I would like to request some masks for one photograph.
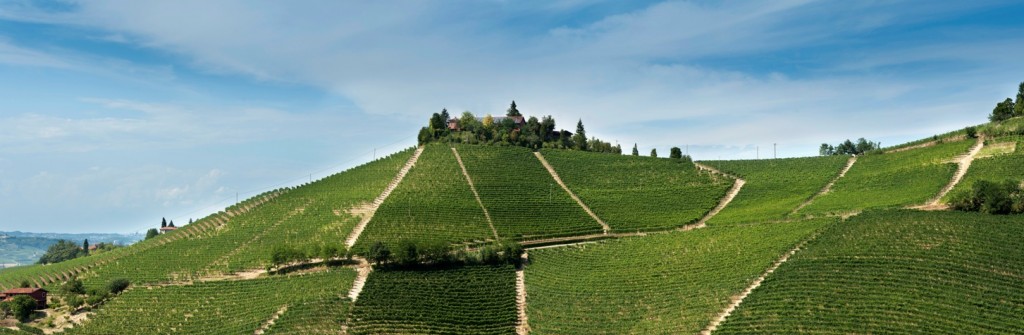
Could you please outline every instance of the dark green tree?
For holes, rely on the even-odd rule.
[[[107,288],[111,294],[117,294],[127,289],[130,285],[130,280],[123,278],[113,279],[108,285]]]
[[[555,132],[555,128],[556,126],[555,121],[552,116],[548,115],[541,119],[541,130],[542,136],[545,142],[549,142],[558,139],[558,135]]]
[[[62,284],[60,288],[61,292],[65,294],[85,294],[86,290],[81,280],[75,277],[67,281]]]
[[[446,108],[443,108],[441,114],[440,112],[440,116],[442,121],[442,127],[446,127],[448,122],[451,118]]]
[[[88,239],[84,239],[82,247],[82,249],[87,255],[89,252],[89,243]]]
[[[674,147],[670,148],[670,154],[669,158],[676,159],[681,159],[682,157],[682,152],[680,148],[678,147]]]
[[[168,224],[168,227],[173,227],[171,228],[175,227],[173,220],[170,220]]]
[[[399,244],[397,252],[395,256],[395,261],[403,265],[409,265],[416,264],[419,260],[419,253],[417,245],[413,241],[409,240],[402,240]]]
[[[632,150],[632,155],[635,156],[639,156],[639,153],[638,148],[636,142]]]
[[[650,153],[650,157],[656,157],[654,158],[658,157],[657,154],[656,148],[652,148],[652,149]]]
[[[49,264],[56,263],[80,257],[85,255],[85,251],[81,249],[79,245],[73,242],[66,240],[61,240],[50,246],[45,253],[41,257],[38,262],[40,264]]]
[[[13,316],[18,320],[22,322],[27,322],[30,318],[36,308],[38,307],[35,299],[26,295],[17,295],[10,300],[0,303],[0,307],[4,312],[4,314],[9,314]]]
[[[1018,91],[1014,105],[1014,116],[1024,116],[1024,82],[1021,82],[1019,85]]]
[[[19,285],[20,288],[28,288],[32,287],[31,283],[27,280],[22,280]]]
[[[523,116],[517,108],[515,101],[513,100],[510,105],[509,109],[507,111],[506,116]]]
[[[389,248],[381,242],[377,241],[370,247],[368,256],[374,263],[382,265],[387,263],[391,258],[391,252]]]
[[[1015,108],[1013,102],[1009,97],[1002,102],[998,103],[994,109],[989,117],[990,121],[994,122],[998,122],[1006,120],[1013,117]]]
[[[160,228],[167,227],[167,222],[166,218],[162,218],[161,226],[162,227]]]
[[[976,127],[972,126],[971,126],[964,128],[966,136],[969,138],[977,138],[977,131]]]
[[[148,230],[147,231],[145,239],[147,240],[155,237],[159,235],[159,233],[158,229],[154,228],[152,228]]]
[[[588,145],[587,141],[586,132],[581,119],[577,123],[576,132],[572,138],[573,144],[574,142],[575,149],[584,151],[588,150]]]

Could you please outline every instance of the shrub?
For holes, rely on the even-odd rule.
[[[107,287],[111,294],[118,294],[126,289],[130,286],[130,282],[128,279],[121,278],[115,279],[110,282]]]

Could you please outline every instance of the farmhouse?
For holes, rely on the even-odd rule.
[[[47,294],[49,292],[41,288],[16,288],[1,292],[0,293],[0,301],[6,301],[12,299],[16,296],[23,295],[29,296],[36,300],[38,308],[46,308]]]
[[[160,229],[160,233],[165,233],[176,230],[178,228],[174,226],[167,226],[165,227],[161,227]]]

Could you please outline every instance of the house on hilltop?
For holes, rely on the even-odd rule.
[[[0,301],[8,301],[19,295],[25,295],[34,299],[37,304],[37,308],[42,309],[47,307],[47,290],[40,288],[15,288],[1,292],[0,293]]]
[[[160,233],[165,233],[176,230],[178,228],[174,226],[168,226],[166,227],[161,227],[160,229]]]
[[[460,119],[457,118],[453,118],[447,121],[447,128],[451,131],[461,131],[461,128],[460,123],[461,123]]]

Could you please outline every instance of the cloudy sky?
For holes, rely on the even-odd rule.
[[[568,130],[582,118],[590,134],[628,147],[637,142],[642,152],[687,145],[695,159],[733,159],[767,157],[777,142],[779,156],[812,156],[820,143],[863,137],[891,145],[984,122],[995,103],[1015,93],[1016,84],[1024,79],[1024,5],[1014,1],[605,1],[595,0],[394,2],[187,0],[153,2],[132,0],[40,1],[0,0],[0,230],[51,232],[137,232],[156,225],[162,216],[180,222],[220,209],[241,197],[320,177],[415,144],[416,131],[434,111],[501,113],[513,98],[526,115],[553,115]]]

